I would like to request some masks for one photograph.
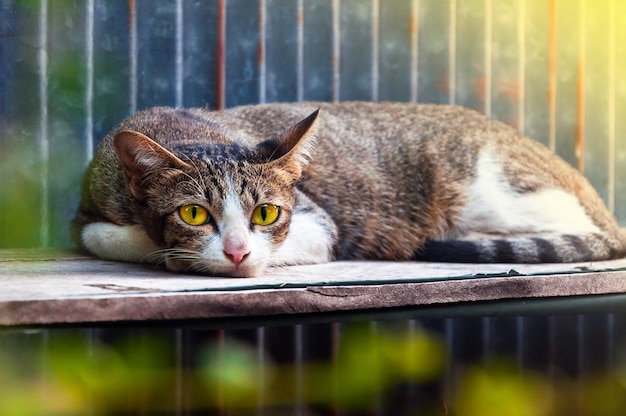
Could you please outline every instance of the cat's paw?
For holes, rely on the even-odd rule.
[[[152,241],[141,224],[121,226],[112,223],[102,222],[86,224],[82,230],[81,237],[82,243],[87,250],[93,254],[103,259],[110,260],[141,263],[140,262],[158,263],[159,259],[153,254],[161,249]]]

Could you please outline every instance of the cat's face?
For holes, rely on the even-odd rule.
[[[273,254],[287,237],[294,200],[294,188],[306,159],[305,141],[315,121],[316,113],[291,129],[276,141],[264,144],[262,148],[243,150],[237,146],[220,145],[191,150],[185,159],[177,157],[141,133],[130,131],[119,132],[114,141],[116,151],[122,163],[131,194],[135,197],[143,224],[148,234],[163,250],[157,254],[164,259],[166,267],[172,271],[189,272],[223,276],[246,277],[258,275],[271,260]]]
[[[293,202],[293,184],[287,182],[272,169],[264,165],[218,163],[195,161],[193,171],[188,169],[169,172],[165,182],[149,187],[150,196],[146,198],[147,217],[143,223],[149,223],[154,235],[153,239],[158,238],[160,245],[168,248],[165,259],[167,268],[176,271],[192,271],[211,274],[242,277],[255,275],[264,268],[275,250],[286,239]]]

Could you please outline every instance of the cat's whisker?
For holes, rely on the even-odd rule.
[[[192,161],[191,165],[197,170],[199,176],[203,183],[201,185],[198,180],[191,175],[185,172],[183,172],[177,169],[171,168],[165,169],[165,171],[170,172],[182,173],[186,177],[188,178],[188,181],[184,181],[180,183],[191,183],[196,190],[198,194],[204,197],[207,188],[205,182],[204,184],[204,179],[200,173],[200,171],[196,165]]]
[[[186,173],[183,174],[189,179],[186,181],[181,183],[191,183],[196,190],[198,194],[204,196],[206,188],[206,184],[204,186],[197,181],[197,179],[190,175]]]
[[[167,254],[170,258],[175,259],[191,259],[195,260],[197,259],[201,259],[201,253],[193,250],[183,249],[171,249]]]
[[[202,184],[197,183],[199,184],[198,185],[202,191],[208,189],[205,179],[197,165],[191,158],[192,157],[187,156],[186,158],[188,159],[190,164],[194,167],[198,175],[198,176],[202,182]]]
[[[268,163],[273,160],[276,153],[279,149],[279,148],[278,144],[276,147],[268,157],[265,163]]]
[[[171,248],[169,249],[165,249],[159,250],[149,254],[146,258],[157,257],[156,265],[161,265],[169,260],[173,260],[191,262],[201,262],[203,259],[201,253],[197,251],[188,249],[176,248]]]
[[[144,256],[141,260],[141,262],[145,262],[158,265],[162,264],[164,261],[164,252],[167,250],[156,250]]]
[[[199,273],[204,274],[213,274],[214,272],[214,268],[212,268],[210,263],[199,261],[190,264],[187,270],[187,272],[192,270]]]

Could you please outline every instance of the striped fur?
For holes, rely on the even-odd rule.
[[[465,240],[429,241],[420,249],[416,253],[412,260],[423,260],[439,262],[486,263],[498,262],[503,263],[556,263],[589,262],[610,259],[623,256],[623,252],[617,247],[604,235],[600,233],[579,235],[570,235],[566,234],[540,235],[530,237],[486,238],[475,240]]]

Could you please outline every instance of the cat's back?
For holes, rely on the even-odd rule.
[[[279,103],[245,106],[214,112],[201,109],[191,110],[195,113],[213,121],[230,131],[238,131],[248,137],[267,138],[275,135],[318,109],[320,113],[316,135],[324,140],[317,140],[317,145],[323,145],[324,141],[340,145],[344,143],[408,144],[435,137],[467,136],[468,132],[485,130],[486,118],[477,112],[460,106],[428,104],[384,102],[344,102],[336,103],[314,102]],[[498,129],[511,127],[499,124],[490,127]]]
[[[167,107],[155,107],[137,112],[120,123],[102,141],[106,147],[118,131],[125,130],[139,131],[164,146],[173,150],[180,147],[236,143],[252,146],[277,135],[319,108],[320,116],[318,121],[316,146],[332,149],[376,148],[377,152],[383,147],[412,147],[426,140],[436,139],[440,141],[452,138],[455,145],[466,139],[475,139],[486,130],[500,134],[505,130],[511,136],[512,128],[490,120],[491,124],[486,123],[487,119],[477,112],[460,106],[406,103],[343,102],[339,103],[304,102],[300,103],[276,103],[244,106],[218,111],[202,108],[178,109]]]

